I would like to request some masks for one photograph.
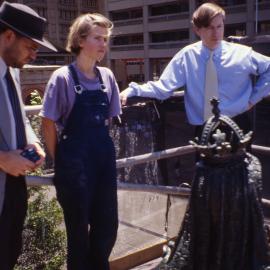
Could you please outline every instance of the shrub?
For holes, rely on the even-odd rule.
[[[16,270],[59,270],[63,266],[65,259],[65,252],[66,248],[65,233],[63,229],[63,219],[62,212],[55,198],[48,199],[48,188],[40,187],[29,188],[29,200],[28,213],[25,224],[25,228],[23,232],[23,249],[17,265]]]
[[[32,187],[28,189],[28,211],[25,223],[25,227],[23,233],[23,244],[22,253],[18,260],[18,263],[14,270],[59,270],[64,265],[66,249],[66,238],[63,223],[63,216],[62,211],[57,202],[55,197],[51,198],[48,195],[50,191],[48,187]],[[39,117],[35,115],[30,117],[31,124],[35,132],[43,143],[40,133],[40,121]],[[40,105],[42,100],[37,91],[33,91],[31,94],[31,105]],[[44,172],[44,168],[48,168],[48,164],[34,172],[37,175],[42,175]]]

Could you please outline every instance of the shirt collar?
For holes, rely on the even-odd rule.
[[[7,66],[3,59],[2,58],[1,56],[0,59],[0,79],[3,79],[5,76],[7,70]]]
[[[213,55],[216,57],[220,57],[222,53],[223,41],[224,43],[223,39],[218,46],[218,47],[214,49],[214,51]],[[210,56],[210,52],[211,50],[201,43],[203,55],[204,55],[207,60]]]

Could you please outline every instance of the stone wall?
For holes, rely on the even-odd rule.
[[[55,66],[39,66],[27,65],[21,70],[20,77],[21,77],[22,93],[23,100],[27,103],[27,98],[31,93],[32,91],[37,90],[41,96],[43,96],[45,89],[47,83],[53,71],[60,67],[60,66],[53,65]]]

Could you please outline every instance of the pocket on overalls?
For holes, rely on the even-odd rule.
[[[61,140],[57,147],[55,163],[55,175],[54,182],[55,184],[74,185],[78,185],[84,184],[79,180],[84,178],[85,171],[83,159],[84,153],[83,148],[82,141],[77,140],[73,140],[69,138]]]

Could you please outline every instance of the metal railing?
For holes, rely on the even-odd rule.
[[[136,165],[152,161],[156,161],[162,159],[185,155],[195,152],[195,148],[191,145],[183,146],[164,150],[130,157],[119,159],[116,162],[117,168],[122,168]],[[138,184],[126,183],[118,181],[118,190],[136,191],[145,192],[152,192],[156,193],[165,194],[175,195],[183,197],[188,197],[190,194],[190,188],[174,186],[153,185],[143,184]],[[49,174],[41,176],[32,176],[30,175],[26,176],[26,181],[28,186],[53,185],[53,174]],[[270,147],[268,147],[257,145],[252,145],[252,149],[253,153],[270,155]],[[25,108],[28,115],[33,115],[38,113],[41,107],[40,105],[38,106],[26,106]],[[270,208],[270,200],[264,199],[264,197],[262,201],[264,206]],[[180,91],[174,95],[177,96],[183,96],[183,91]]]
[[[192,153],[195,151],[194,147],[190,145],[178,147],[151,153],[120,159],[116,160],[116,168],[122,168],[132,166],[144,163],[181,155]],[[53,174],[49,174],[44,176],[27,176],[26,178],[27,184],[31,186],[42,185],[52,185]],[[151,185],[130,184],[119,182],[118,188],[127,190],[131,189],[132,190],[144,191],[144,188]],[[159,193],[169,193],[166,191],[172,191],[174,187],[156,186],[155,188],[154,184],[150,189],[154,190],[159,190]],[[177,188],[174,192],[181,192],[181,188]],[[185,188],[182,192],[186,194]]]

